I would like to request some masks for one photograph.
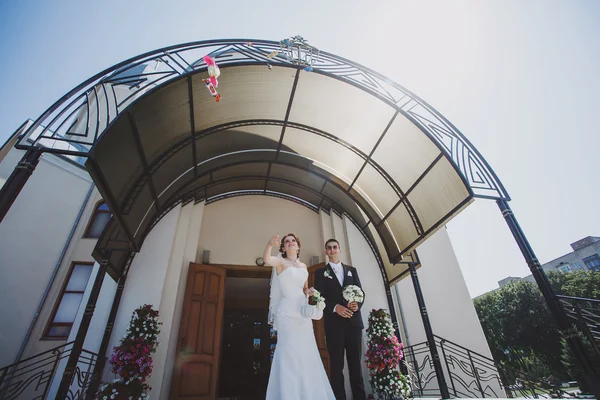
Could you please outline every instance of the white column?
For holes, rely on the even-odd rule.
[[[145,240],[139,253],[136,254],[132,262],[115,321],[113,332],[108,347],[109,351],[118,344],[127,331],[133,311],[144,304],[151,304],[154,309],[159,309],[163,292],[163,286],[166,278],[167,266],[170,260],[175,236],[181,210],[181,206],[177,206],[161,219],[148,235]],[[109,372],[108,362],[104,372],[103,381],[114,379],[113,374]],[[161,321],[164,315],[160,315]]]
[[[160,312],[162,316],[161,343],[157,351],[157,357],[160,351],[160,366],[157,370],[158,362],[155,363],[151,385],[156,397],[162,399],[168,399],[170,390],[173,368],[175,364],[178,333],[183,306],[187,276],[190,262],[196,262],[204,208],[204,203],[196,204],[191,203],[185,206],[181,215],[173,253],[165,282]]]
[[[319,253],[320,258],[323,262],[327,262],[327,258],[324,252],[324,247],[325,241],[329,239],[334,237],[331,219],[331,216],[323,210],[319,210],[321,226],[322,240],[322,244],[320,255]]]

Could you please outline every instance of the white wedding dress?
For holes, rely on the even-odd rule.
[[[271,286],[271,301],[270,320],[277,332],[278,339],[271,368],[266,396],[266,400],[336,400],[320,357],[313,330],[312,319],[321,319],[322,311],[313,306],[308,305],[308,301],[303,292],[304,284],[308,277],[308,271],[304,268],[288,267],[277,276],[274,271]]]

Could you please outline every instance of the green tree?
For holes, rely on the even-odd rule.
[[[585,271],[582,270],[569,273],[549,273],[548,276],[552,286],[557,294],[561,294],[566,296],[586,298],[600,300],[600,273],[593,271]]]
[[[535,285],[525,281],[519,281],[507,285],[476,300],[475,306],[494,357],[498,361],[510,367],[526,371],[540,379],[546,377],[549,370],[561,378],[568,378],[568,373],[561,359],[562,350],[559,332],[539,290]]]
[[[578,372],[574,366],[572,353],[565,346],[552,316],[537,285],[524,281],[518,281],[502,287],[475,300],[474,304],[494,358],[498,362],[514,368],[523,370],[539,379],[552,375],[560,379],[578,378]],[[548,277],[555,292],[567,296],[600,299],[600,273],[589,271],[578,271],[570,273],[549,273]]]

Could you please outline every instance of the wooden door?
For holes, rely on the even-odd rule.
[[[326,345],[325,331],[324,324],[324,317],[320,320],[313,320],[313,324],[315,337],[321,358],[326,371],[329,377],[329,354]],[[309,273],[308,284],[309,287],[313,287],[315,278],[315,270],[325,267],[325,263],[321,263],[312,266],[308,268]]]
[[[219,370],[221,336],[223,316],[226,269],[212,266],[190,263],[187,281],[177,347],[177,357],[172,379],[170,399],[203,400],[214,400],[217,396],[217,382]]]

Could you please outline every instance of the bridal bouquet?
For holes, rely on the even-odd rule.
[[[364,299],[364,294],[361,288],[355,285],[347,285],[343,290],[343,295],[344,299],[350,303],[351,302],[358,302],[362,303]]]
[[[310,299],[314,302],[316,306],[319,310],[323,310],[325,307],[325,300],[323,296],[321,296],[320,292],[316,290],[314,290],[314,292]]]

